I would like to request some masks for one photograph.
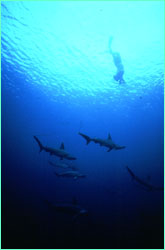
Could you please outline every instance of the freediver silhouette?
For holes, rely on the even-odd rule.
[[[114,63],[117,69],[116,75],[114,75],[114,79],[121,84],[121,83],[125,83],[125,80],[123,79],[124,71],[124,66],[123,66],[120,54],[117,52],[113,52],[111,46],[113,38],[112,35],[109,40],[109,50],[111,55],[112,55]]]

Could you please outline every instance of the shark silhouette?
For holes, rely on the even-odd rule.
[[[99,146],[103,146],[108,148],[108,151],[106,152],[110,152],[112,149],[116,150],[123,149],[126,147],[124,146],[120,146],[114,143],[112,140],[110,133],[108,134],[108,138],[106,139],[95,138],[91,138],[88,136],[84,134],[79,132],[79,136],[80,134],[86,141],[87,146],[89,143],[93,141],[94,143],[99,144],[101,145]]]
[[[165,189],[162,187],[156,187],[144,181],[135,175],[131,169],[126,166],[127,171],[128,171],[132,178],[134,180],[143,186],[147,188],[147,190],[152,191],[162,191]]]
[[[77,204],[77,200],[75,198],[71,201],[73,202],[67,203],[57,203],[53,204],[52,202],[46,200],[46,202],[51,209],[57,212],[59,212],[71,215],[74,222],[81,216],[88,215],[88,211],[80,206],[80,205]]]
[[[75,180],[79,178],[83,178],[87,176],[83,174],[81,174],[77,171],[75,171],[69,170],[71,171],[67,171],[59,173],[55,172],[56,175],[60,177],[70,177],[74,179]]]
[[[67,169],[77,170],[77,168],[68,164],[64,163],[53,163],[55,162],[48,161],[48,162],[51,166],[60,168]]]
[[[76,157],[75,157],[71,155],[67,152],[64,149],[64,143],[61,143],[61,145],[59,149],[50,148],[50,147],[43,146],[39,140],[35,135],[34,138],[37,142],[40,148],[40,149],[39,153],[40,152],[43,150],[49,153],[51,154],[49,155],[54,155],[58,157],[60,157],[61,161],[62,160],[65,158],[69,160],[76,160]]]

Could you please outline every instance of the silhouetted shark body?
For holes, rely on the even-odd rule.
[[[76,157],[75,157],[71,155],[67,152],[64,149],[64,143],[61,143],[61,145],[59,149],[50,148],[50,147],[43,146],[39,140],[35,135],[34,138],[37,142],[40,148],[40,153],[43,150],[49,153],[51,154],[49,155],[54,155],[58,157],[60,157],[61,160],[65,158],[69,160],[76,160]]]
[[[138,182],[140,184],[144,186],[150,191],[162,191],[165,189],[162,187],[156,187],[142,180],[134,174],[130,168],[129,169],[127,165],[126,168],[133,179],[134,180]]]
[[[115,150],[123,149],[126,147],[124,146],[120,146],[116,144],[113,142],[111,137],[109,133],[108,136],[108,138],[106,139],[95,138],[91,138],[88,136],[79,132],[79,136],[80,134],[86,141],[87,146],[91,141],[92,141],[97,144],[100,144],[100,146],[103,146],[108,148],[108,151],[106,152],[110,152],[113,148]]]
[[[58,203],[54,204],[48,201],[46,201],[46,202],[50,208],[54,210],[55,211],[64,213],[69,214],[73,216],[73,220],[75,221],[79,216],[88,215],[88,211],[77,204],[77,200],[73,200],[72,203]]]
[[[65,163],[54,163],[50,161],[47,162],[52,166],[60,168],[67,169],[77,170],[77,168],[73,166],[69,165]]]
[[[55,172],[56,175],[60,177],[70,177],[75,179],[75,180],[79,178],[83,178],[87,176],[83,174],[81,174],[77,171],[67,171],[65,172],[59,173]]]

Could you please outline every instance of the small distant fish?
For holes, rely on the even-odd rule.
[[[56,176],[61,177],[70,177],[74,179],[75,180],[79,178],[83,178],[87,176],[83,174],[81,174],[77,171],[67,171],[65,172],[59,173],[55,172]]]

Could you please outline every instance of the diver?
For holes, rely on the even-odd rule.
[[[114,63],[117,69],[117,72],[115,76],[114,74],[114,79],[120,83],[125,83],[125,80],[123,79],[124,71],[124,67],[122,63],[120,54],[117,52],[113,52],[111,46],[113,38],[112,35],[109,40],[109,49],[111,54],[113,58]]]

